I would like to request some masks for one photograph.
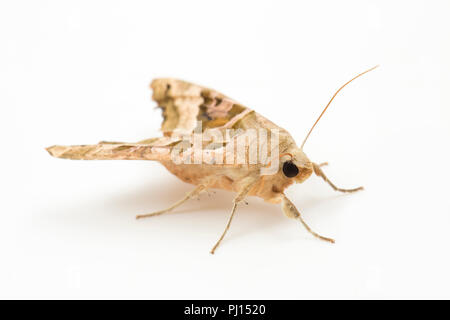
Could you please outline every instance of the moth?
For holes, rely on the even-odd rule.
[[[153,80],[150,86],[153,91],[152,98],[162,110],[163,118],[161,129],[163,136],[132,143],[102,141],[94,145],[51,146],[46,149],[52,156],[59,158],[83,160],[149,160],[158,161],[182,181],[192,184],[196,187],[174,204],[163,210],[136,216],[137,219],[157,216],[171,211],[188,200],[211,188],[224,189],[235,193],[230,216],[224,230],[209,253],[214,254],[229,229],[237,207],[248,196],[257,196],[270,203],[280,204],[282,210],[287,217],[298,220],[312,235],[322,240],[334,243],[333,239],[319,235],[310,228],[292,202],[286,197],[284,190],[294,183],[302,183],[313,174],[321,178],[336,191],[350,193],[362,190],[363,187],[348,189],[339,188],[329,180],[321,168],[328,163],[318,164],[309,160],[303,150],[304,145],[315,127],[338,93],[352,81],[377,67],[376,66],[359,74],[340,87],[331,98],[299,146],[288,132],[253,110],[214,90],[180,80],[170,78]],[[209,135],[217,139],[204,139],[196,142],[196,138],[186,139],[189,135]],[[257,137],[246,134],[255,131],[269,133]],[[255,150],[259,161],[244,161],[255,155]],[[267,157],[259,159],[263,149]],[[241,153],[236,151],[242,144]],[[269,167],[276,170],[267,171]]]

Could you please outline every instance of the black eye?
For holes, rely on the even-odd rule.
[[[297,176],[297,175],[299,172],[299,170],[297,166],[291,161],[288,161],[283,164],[283,172],[285,176],[291,178]]]

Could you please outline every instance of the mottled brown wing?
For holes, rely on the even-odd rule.
[[[170,157],[171,143],[170,138],[163,137],[161,138],[152,139],[146,143],[125,143],[103,142],[93,145],[81,145],[63,146],[57,145],[49,147],[46,149],[53,157],[77,160],[143,160],[166,161],[170,161]]]
[[[171,152],[174,146],[181,142],[180,134],[191,134],[197,127],[200,121],[202,125],[202,130],[214,128],[223,131],[227,129],[246,129],[251,128],[282,129],[263,117],[217,91],[180,80],[169,79],[156,79],[150,84],[153,91],[153,99],[157,102],[159,107],[163,110],[162,137],[148,139],[134,143],[101,142],[95,145],[53,146],[46,149],[54,157],[73,159],[96,160],[141,160],[172,161]],[[205,163],[213,165],[217,163],[217,158],[226,153],[226,141],[213,149],[207,148],[201,151],[203,159],[207,159]],[[183,147],[183,158],[193,157],[195,152],[192,145]],[[234,138],[239,137],[238,133]]]
[[[157,102],[159,107],[163,110],[163,121],[161,130],[168,136],[175,131],[186,133],[192,133],[197,126],[197,122],[201,120],[203,131],[207,128],[230,127],[240,119],[252,111],[224,95],[214,90],[179,80],[167,78],[168,79],[156,79],[150,84],[153,91],[153,99]]]

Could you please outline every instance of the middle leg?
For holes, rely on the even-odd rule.
[[[227,232],[228,231],[235,213],[236,212],[237,204],[243,201],[248,193],[255,182],[256,180],[252,177],[247,177],[243,182],[239,192],[238,193],[238,194],[233,201],[233,207],[226,226],[221,236],[209,253],[213,254],[225,236]]]

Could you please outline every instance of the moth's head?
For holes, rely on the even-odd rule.
[[[311,162],[303,152],[302,150],[296,147],[291,149],[284,153],[280,157],[280,172],[284,178],[289,179],[293,179],[294,182],[301,183],[311,176],[313,172],[313,166]]]

